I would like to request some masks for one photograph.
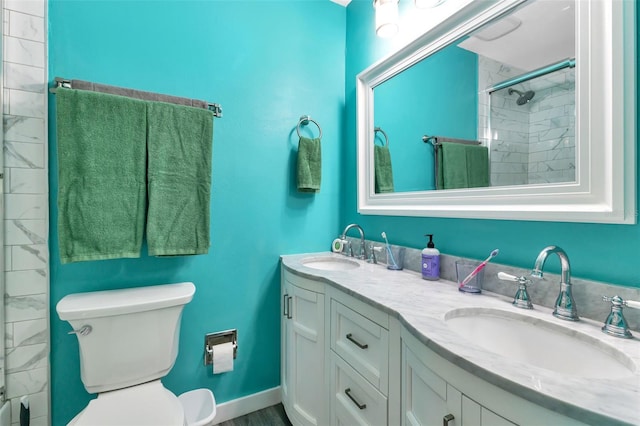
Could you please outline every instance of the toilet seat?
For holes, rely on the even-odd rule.
[[[185,422],[185,415],[182,405],[176,396],[164,387],[159,380],[146,383],[126,388],[102,393],[95,399],[91,400],[88,406],[75,417],[67,426],[127,426],[131,425],[142,426],[183,426]]]

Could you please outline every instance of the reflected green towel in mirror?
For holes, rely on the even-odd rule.
[[[448,143],[444,142],[439,145],[436,155],[437,169],[437,189],[449,189],[466,188],[485,187],[489,186],[489,172],[488,151],[487,147],[479,145],[469,145],[457,143]]]
[[[299,141],[297,161],[297,187],[299,192],[319,192],[321,181],[321,138],[312,138],[300,137]]]
[[[374,145],[374,150],[375,185],[375,193],[385,193],[394,192],[394,188],[392,166],[389,147],[385,146]]]

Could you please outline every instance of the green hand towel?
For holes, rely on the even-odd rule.
[[[476,145],[470,145],[455,143],[443,143],[438,147],[437,156],[437,189],[446,189],[467,188],[484,187],[489,186],[489,174],[488,151],[487,147]]]
[[[374,159],[375,181],[375,193],[385,193],[394,192],[394,188],[392,166],[389,147],[385,146],[374,145]]]
[[[321,142],[320,138],[312,138],[300,137],[297,158],[297,187],[299,192],[319,192],[321,181]]]
[[[146,106],[143,101],[107,94],[58,88],[56,96],[56,111],[58,166],[58,239],[61,260],[63,264],[71,262],[126,257],[139,257],[143,234],[146,197],[145,167]]]
[[[148,189],[147,238],[149,255],[158,256],[191,255],[207,253],[210,245],[210,201],[213,123],[213,114],[210,110],[158,102],[147,102]]]

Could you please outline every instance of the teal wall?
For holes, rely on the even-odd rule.
[[[194,300],[184,310],[179,358],[164,383],[177,394],[200,386],[212,389],[220,403],[279,385],[280,334],[279,329],[279,254],[327,250],[330,242],[350,221],[363,225],[368,238],[379,240],[380,232],[386,231],[392,243],[419,248],[425,245],[424,233],[434,233],[436,245],[445,253],[481,259],[497,246],[501,250],[498,262],[529,268],[542,247],[556,243],[569,252],[575,276],[637,287],[640,279],[634,266],[640,249],[640,226],[371,216],[358,215],[356,201],[356,175],[355,76],[367,66],[391,52],[395,42],[374,38],[372,1],[355,0],[345,9],[326,0],[252,1],[235,0],[203,1],[93,1],[49,0],[49,78],[60,76],[220,102],[225,116],[215,120],[211,212],[211,249],[208,255],[167,259],[149,258],[87,262],[61,266],[57,246],[55,96],[50,96],[51,347],[52,425],[64,425],[94,397],[86,393],[80,380],[77,341],[67,334],[70,325],[58,319],[54,306],[64,295],[76,292],[193,280],[197,288]],[[301,114],[311,114],[323,127],[323,180],[321,193],[314,195],[296,193],[294,177],[297,121]],[[204,333],[237,327],[240,347],[234,372],[214,376],[202,364]]]
[[[61,265],[57,245],[57,169],[54,96],[50,96],[51,308],[51,365],[52,425],[64,425],[92,399],[80,382],[77,338],[66,334],[70,327],[56,316],[55,305],[64,295],[77,292],[193,280],[197,289],[194,299],[184,310],[180,348],[176,365],[163,381],[175,394],[199,387],[211,388],[220,403],[280,385],[279,254],[326,250],[341,226],[339,202],[341,198],[344,97],[345,9],[328,1],[85,1],[49,0],[49,76],[61,76],[217,102],[223,106],[224,117],[214,121],[213,168],[211,210],[211,248],[208,255],[162,259],[144,256],[140,259],[97,261]],[[302,114],[311,114],[323,127],[323,176],[321,192],[314,195],[296,193],[294,176],[297,139],[295,127]],[[239,335],[239,350],[234,372],[214,376],[202,363],[204,334],[237,327]]]
[[[393,169],[394,190],[398,192],[415,191],[435,189],[435,162],[434,147],[430,144],[425,144],[422,139],[423,135],[444,135],[455,138],[477,140],[478,118],[478,58],[476,53],[451,45],[403,71],[400,76],[387,80],[375,88],[374,93],[375,112],[374,117],[374,124],[385,131],[389,139],[389,149],[393,165],[402,165]],[[376,144],[381,145],[384,141],[376,140]],[[378,132],[377,137],[384,139]]]
[[[433,233],[436,247],[447,254],[483,259],[495,248],[500,248],[500,253],[497,262],[524,268],[531,268],[539,251],[547,245],[554,244],[566,250],[571,260],[572,274],[577,277],[640,288],[640,276],[636,267],[640,250],[640,225],[618,225],[575,223],[559,223],[528,221],[511,221],[400,217],[363,215],[357,214],[356,168],[346,168],[345,186],[341,201],[343,223],[355,222],[364,227],[367,237],[380,241],[380,232],[385,231],[391,243],[418,248],[424,247],[426,242],[425,233]],[[343,152],[345,164],[356,164],[356,102],[355,81],[357,74],[392,52],[397,43],[394,39],[388,40],[377,38],[374,33],[374,12],[370,1],[354,0],[348,7],[347,20],[346,92],[345,139],[348,143]],[[412,11],[412,2],[400,2],[402,23]],[[550,258],[545,266],[551,271],[559,271],[558,259]]]

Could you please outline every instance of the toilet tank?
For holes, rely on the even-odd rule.
[[[81,378],[89,394],[119,389],[164,377],[173,367],[178,351],[181,318],[184,305],[191,301],[195,292],[195,284],[188,282],[114,290],[71,294],[64,297],[59,301],[56,307],[60,319],[68,321],[75,332],[79,342]],[[83,328],[89,332],[79,333]]]

